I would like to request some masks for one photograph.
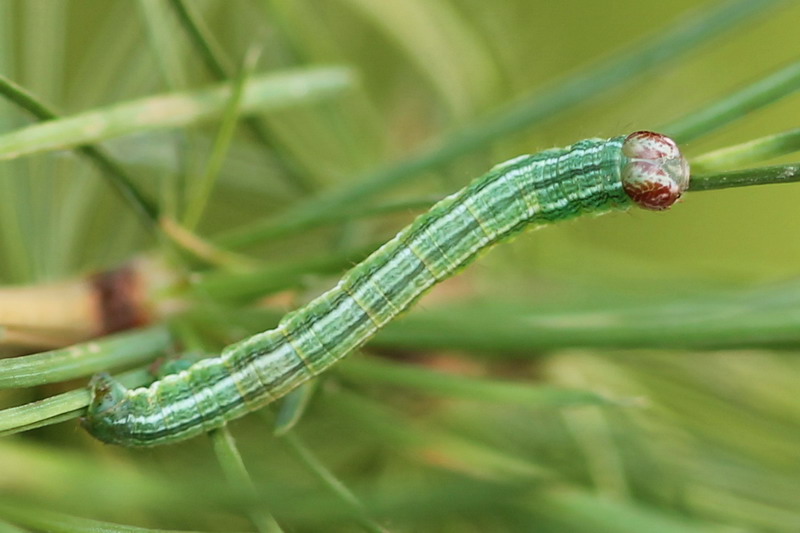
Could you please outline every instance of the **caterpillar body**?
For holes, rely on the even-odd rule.
[[[92,400],[81,425],[101,441],[128,446],[152,446],[186,439],[219,427],[282,396],[322,372],[369,339],[380,328],[411,305],[430,287],[455,273],[485,249],[528,227],[545,225],[587,214],[596,214],[638,206],[653,210],[665,210],[677,201],[689,185],[689,167],[674,141],[661,134],[642,131],[609,139],[585,139],[570,146],[516,158],[498,165],[457,193],[443,199],[362,262],[346,273],[336,286],[305,306],[287,314],[277,327],[226,347],[219,356],[199,361],[187,369],[140,388],[129,390],[104,373],[92,378]]]

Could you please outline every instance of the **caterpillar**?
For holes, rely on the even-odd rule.
[[[689,185],[689,166],[675,142],[662,134],[640,130],[627,136],[582,140],[570,146],[518,157],[500,164],[458,192],[443,199],[343,276],[336,286],[300,308],[285,315],[276,327],[225,347],[219,356],[206,359],[144,387],[129,390],[105,373],[91,378],[91,400],[82,424],[93,436],[105,442],[126,446],[152,446],[179,441],[207,432],[281,397],[299,385],[322,372],[369,339],[380,328],[411,305],[430,287],[457,272],[483,251],[528,227],[545,225],[587,214],[598,214],[637,206],[652,210],[665,210],[676,202]]]

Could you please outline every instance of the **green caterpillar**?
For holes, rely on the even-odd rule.
[[[674,141],[661,134],[642,131],[606,140],[588,139],[564,148],[518,157],[499,165],[458,192],[443,199],[361,263],[347,272],[336,286],[303,307],[287,314],[277,327],[226,347],[218,357],[206,359],[142,388],[128,390],[104,373],[91,381],[92,399],[82,425],[101,441],[128,446],[152,446],[186,439],[219,427],[282,396],[322,372],[369,339],[380,328],[411,305],[420,295],[470,262],[480,252],[529,226],[540,226],[584,215],[626,209],[633,205],[654,210],[665,210],[678,200],[689,184],[689,167]]]

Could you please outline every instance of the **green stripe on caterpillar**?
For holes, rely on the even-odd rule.
[[[418,299],[427,289],[458,271],[485,249],[529,227],[549,224],[587,214],[596,214],[638,206],[653,210],[665,210],[677,201],[689,185],[689,166],[674,142],[666,136],[651,132],[637,132],[607,140],[587,139],[564,148],[519,157],[498,165],[457,193],[443,199],[361,263],[347,272],[336,286],[303,307],[287,314],[277,327],[226,347],[218,357],[201,360],[187,369],[165,377],[147,387],[129,390],[103,373],[91,379],[92,399],[82,425],[101,441],[128,446],[152,446],[186,439],[219,427],[282,396],[322,372],[369,339],[380,328]]]

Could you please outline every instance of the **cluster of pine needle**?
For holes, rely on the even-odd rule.
[[[312,0],[202,1],[0,0],[0,436],[0,531],[290,531],[793,532],[800,530],[800,359],[800,315],[798,187],[777,184],[799,180],[800,52],[796,35],[800,6],[788,0],[598,1]],[[76,423],[88,403],[87,379],[96,372],[112,371],[131,387],[153,380],[154,361],[213,353],[230,343],[273,326],[283,313],[308,301],[430,205],[502,160],[589,137],[609,137],[641,129],[660,131],[676,139],[690,160],[694,176],[685,201],[666,214],[630,213],[557,225],[502,246],[435,290],[366,346],[325,375],[274,404],[209,435],[175,445],[136,451],[93,441]]]

